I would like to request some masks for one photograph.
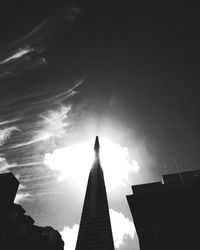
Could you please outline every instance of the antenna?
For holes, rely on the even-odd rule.
[[[174,163],[177,170],[179,176],[181,180],[182,184],[184,183],[181,173],[179,169],[179,167],[177,163],[176,158],[174,158]]]

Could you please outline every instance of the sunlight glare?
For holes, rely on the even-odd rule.
[[[89,172],[92,166],[94,159],[94,140],[89,142],[85,142],[74,145],[61,148],[55,150],[51,153],[45,154],[45,158],[44,162],[47,166],[53,170],[56,170],[60,172],[59,180],[64,180],[68,178],[74,179],[80,183],[83,182],[85,183],[88,177]],[[128,148],[112,142],[106,139],[100,139],[100,159],[102,168],[103,168],[106,186],[109,190],[113,189],[118,186],[123,185],[128,181],[129,175],[139,170],[139,166],[138,162],[130,158],[129,155]]]

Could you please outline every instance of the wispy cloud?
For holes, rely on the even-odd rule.
[[[27,178],[24,178],[22,179],[23,183],[28,182],[39,181],[40,179],[40,181],[45,179],[54,178],[52,177],[57,177],[57,174],[53,173],[53,174],[38,176],[36,177],[32,176],[32,175]]]
[[[51,104],[60,104],[66,100],[70,97],[78,93],[78,90],[77,90],[80,85],[83,84],[84,80],[82,79],[73,84],[73,85],[70,89],[59,91],[61,92],[57,94],[47,98],[40,98],[40,100],[32,103],[32,105],[39,105],[46,104],[44,105]]]
[[[16,167],[28,167],[37,166],[38,165],[39,166],[43,163],[38,161],[36,162],[30,162],[18,164],[16,164]]]
[[[16,50],[18,51],[13,52],[13,54],[12,54],[6,58],[0,61],[0,65],[6,64],[7,63],[16,59],[18,59],[24,56],[25,55],[29,54],[30,52],[34,51],[34,48],[32,48],[29,46],[24,46],[24,48],[20,48]]]
[[[64,32],[68,30],[68,29],[76,20],[81,12],[79,8],[74,6],[62,6],[62,9],[58,10],[54,15],[49,17],[45,19],[39,24],[35,27],[29,32],[18,40],[20,42],[25,42],[32,45],[34,47],[39,44],[45,46],[43,45],[48,43],[48,39],[52,38],[52,35],[56,36],[62,32]]]
[[[24,47],[20,47],[15,50],[10,54],[10,53],[0,61],[0,79],[2,79],[6,78],[10,76],[16,76],[24,72],[29,71],[36,68],[40,66],[44,66],[47,64],[47,60],[43,55],[42,57],[42,52],[36,48],[32,47],[29,47],[28,45]]]
[[[34,104],[35,95],[39,99],[42,97],[36,93],[30,94],[24,98],[24,96],[13,104],[14,112],[10,109],[9,116],[7,111],[5,117],[2,114],[2,118],[0,122],[0,172],[11,171],[15,174],[20,173],[23,177],[19,177],[23,184],[28,181],[31,187],[39,185],[40,180],[42,180],[42,186],[47,186],[56,181],[58,174],[46,167],[44,163],[44,158],[45,154],[52,151],[63,139],[66,135],[66,132],[70,122],[70,112],[72,108],[72,104],[63,104],[61,100],[67,99],[66,95],[74,94],[77,90],[75,89],[80,86],[83,81],[78,81],[66,90],[66,86],[63,92],[59,90],[52,95],[52,104],[50,101],[47,106],[42,103]],[[20,117],[15,119],[10,119],[10,117]],[[48,184],[47,180],[52,182]],[[50,96],[47,94],[48,100]],[[55,104],[55,100],[59,101]],[[36,173],[40,173],[38,177]],[[34,101],[31,104],[30,100]],[[27,107],[29,108],[27,113]]]
[[[5,125],[16,122],[16,121],[20,120],[19,117],[18,119],[14,119],[2,121],[0,122],[0,126]]]
[[[18,189],[19,190],[24,190],[26,187],[20,183]]]
[[[15,167],[17,165],[14,163],[10,164],[9,165],[7,161],[4,157],[0,157],[0,173],[7,172],[11,167]]]
[[[32,134],[32,138],[26,141],[18,143],[14,143],[6,148],[9,149],[15,149],[32,145],[39,143],[43,141],[46,141],[52,137],[59,137],[65,134],[66,130],[66,128],[69,124],[68,119],[68,114],[71,109],[71,106],[69,105],[66,106],[62,104],[60,104],[58,108],[53,110],[49,110],[44,113],[39,115],[39,120],[33,124],[30,124],[29,134],[30,132],[31,134],[31,129],[34,125],[34,130],[33,130]],[[4,145],[3,144],[9,137],[13,131],[18,130],[20,130],[16,127],[12,127],[1,130],[0,131],[0,145]],[[22,127],[21,132],[23,135],[23,129]],[[35,129],[36,128],[41,128],[39,129]]]
[[[58,110],[54,111],[52,110],[48,111],[46,115],[40,115],[40,116],[43,120],[44,128],[44,132],[42,129],[40,132],[38,139],[40,139],[40,138],[44,140],[47,139],[52,136],[60,137],[61,136],[65,133],[65,129],[68,125],[69,124],[68,119],[68,114],[71,109],[71,106],[69,106],[61,105]]]
[[[0,79],[2,79],[22,73],[47,64],[47,58],[43,54],[44,51],[47,50],[49,42],[52,46],[52,41],[56,41],[56,37],[66,31],[73,24],[80,12],[79,8],[66,6],[50,17],[46,18],[39,24],[26,34],[19,38],[14,42],[8,45],[2,49],[2,53],[0,53]]]
[[[44,164],[43,158],[45,153],[50,152],[59,139],[60,141],[66,134],[66,130],[69,125],[69,114],[72,106],[67,103],[68,99],[78,93],[77,88],[83,83],[83,79],[69,85],[67,82],[55,82],[55,84],[49,84],[48,87],[39,84],[33,87],[33,91],[29,91],[21,86],[19,93],[16,82],[11,80],[8,87],[3,80],[10,76],[17,76],[40,66],[46,65],[48,61],[47,55],[52,53],[45,53],[54,46],[58,40],[71,26],[77,18],[80,12],[78,8],[67,5],[64,6],[51,16],[44,18],[42,22],[27,33],[11,43],[0,49],[0,78],[2,87],[6,92],[12,90],[13,81],[17,86],[14,87],[16,91],[14,96],[10,97],[1,92],[0,95],[0,103],[2,110],[0,117],[0,172],[12,171],[15,174],[20,172],[20,182],[22,182],[22,187],[16,197],[16,202],[21,202],[27,199],[33,199],[37,191],[37,197],[51,196],[45,191],[45,187],[49,186],[56,180],[57,174],[48,170]],[[39,190],[42,185],[43,191]],[[35,188],[34,192],[31,191]]]
[[[34,199],[42,197],[43,199],[46,198],[50,198],[50,199],[54,197],[52,196],[56,196],[62,193],[59,191],[55,192],[57,191],[53,191],[51,192],[47,191],[45,192],[38,192],[33,195],[32,194],[32,199]]]
[[[31,197],[31,194],[27,192],[18,192],[15,198],[14,203],[19,204],[25,201]]]
[[[8,127],[0,130],[0,146],[2,146],[10,136],[13,131],[20,130],[15,126],[11,126],[13,127]]]
[[[42,135],[35,137],[37,138],[33,138],[33,139],[26,142],[15,144],[11,146],[8,147],[8,149],[17,149],[23,147],[29,146],[34,144],[36,143],[40,143],[38,142],[44,141],[48,139],[53,135],[47,133]]]

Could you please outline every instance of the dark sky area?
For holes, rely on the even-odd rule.
[[[35,180],[45,172],[46,182],[55,184],[48,184],[46,188],[56,191],[59,187],[54,183],[56,173],[52,177],[52,172],[39,164],[45,152],[50,152],[62,144],[65,137],[69,144],[85,136],[87,124],[91,126],[92,136],[108,126],[120,143],[130,148],[138,143],[144,145],[146,151],[152,160],[151,164],[142,166],[137,177],[132,179],[132,184],[158,180],[163,173],[170,173],[178,171],[173,161],[176,159],[179,171],[199,169],[200,159],[199,148],[200,144],[199,121],[199,83],[200,79],[199,66],[199,52],[200,36],[199,29],[200,19],[198,6],[190,2],[184,3],[153,1],[119,1],[68,1],[8,1],[1,1],[0,16],[0,155],[2,170],[8,169],[20,176],[22,185],[26,186],[26,192],[31,192],[35,189],[35,195],[41,190]],[[38,132],[46,132],[45,128],[48,117],[53,116],[52,110],[60,110],[65,116],[62,121],[64,125],[57,125],[56,129],[48,126],[50,132],[61,137],[51,136],[48,142],[38,136]],[[32,214],[38,224],[48,223],[48,218],[43,218],[44,201],[37,199],[39,205],[33,207],[31,202],[27,200],[23,203],[27,211]],[[72,224],[78,220],[78,214],[81,208],[73,212],[76,219],[64,218]],[[51,217],[54,209],[65,209],[58,205],[53,205],[47,216]],[[58,222],[53,219],[51,224],[63,229],[62,219]],[[65,117],[71,121],[66,130],[64,121]],[[69,112],[65,109],[68,104],[73,105]],[[55,199],[63,200],[64,194]],[[70,180],[65,189],[70,186]],[[30,184],[26,183],[28,177]]]

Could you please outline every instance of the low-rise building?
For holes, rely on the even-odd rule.
[[[2,202],[0,208],[0,249],[5,250],[13,250],[17,249],[24,250],[62,250],[64,249],[64,243],[59,232],[51,227],[41,227],[34,225],[34,220],[29,216],[25,214],[25,210],[19,205],[14,203],[15,196],[18,188],[19,184],[18,180],[10,173],[0,174],[0,193]]]
[[[200,170],[196,171],[192,171],[166,175],[162,176],[162,181],[153,183],[132,186],[133,194],[127,196],[128,203],[130,208],[137,233],[139,238],[140,250],[187,250],[200,249],[199,233],[200,217],[200,204],[199,200],[200,194]]]

